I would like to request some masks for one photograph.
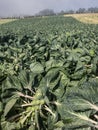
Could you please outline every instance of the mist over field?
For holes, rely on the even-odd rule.
[[[4,16],[4,17],[8,16],[12,16],[27,15],[33,15],[37,13],[41,10],[46,9],[52,9],[56,12],[58,12],[62,10],[66,11],[67,10],[74,9],[74,10],[79,8],[83,8],[96,7],[98,4],[98,0],[0,0],[0,16]]]

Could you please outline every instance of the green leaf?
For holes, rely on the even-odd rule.
[[[33,125],[31,125],[28,130],[35,130],[35,129]]]
[[[59,121],[53,125],[57,128],[61,128],[65,126],[63,122],[64,121]]]
[[[1,130],[20,130],[20,126],[21,128],[20,123],[18,123],[12,122],[14,123],[6,121],[4,122],[3,122],[1,126]]]
[[[62,72],[60,72],[60,73],[62,77],[61,78],[61,82],[63,86],[66,86],[70,81],[66,74],[65,74]]]
[[[30,66],[30,70],[34,73],[40,73],[44,72],[44,68],[43,65],[38,62],[34,62],[36,63],[32,63]]]
[[[6,116],[15,104],[18,99],[19,98],[15,97],[13,98],[12,96],[11,100],[9,100],[5,107],[4,112],[4,116]]]
[[[3,105],[1,101],[0,104],[0,114],[3,110]]]

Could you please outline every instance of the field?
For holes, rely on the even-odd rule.
[[[81,22],[70,16],[66,17],[62,16],[50,16],[45,18],[41,17],[22,19],[0,25],[0,113],[1,117],[0,124],[0,130],[93,130],[98,130],[98,24],[85,24]]]
[[[93,13],[89,14],[91,13],[87,14],[88,13],[84,14],[75,14],[69,15],[65,15],[65,17],[68,16],[70,16],[80,21],[81,22],[92,24],[98,24],[98,13]]]
[[[4,24],[10,22],[15,21],[15,19],[0,19],[0,24]]]

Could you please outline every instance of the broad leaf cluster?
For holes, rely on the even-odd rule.
[[[70,17],[66,18],[60,16],[56,17],[52,17],[25,19],[18,20],[11,23],[6,24],[0,26],[1,31],[0,32],[0,106],[1,122],[0,120],[2,130],[25,130],[23,129],[32,130],[66,130],[83,129],[87,130],[93,129],[97,130],[98,126],[98,86],[98,29],[97,31],[98,25],[93,25],[83,24]]]

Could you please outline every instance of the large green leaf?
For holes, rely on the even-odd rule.
[[[5,106],[4,111],[4,116],[8,116],[7,115],[9,112],[13,107],[17,101],[19,99],[16,97],[12,97],[7,103]]]
[[[30,66],[30,70],[34,73],[38,73],[39,74],[43,72],[44,72],[44,68],[43,65],[38,62],[34,62],[36,63],[32,63]]]

